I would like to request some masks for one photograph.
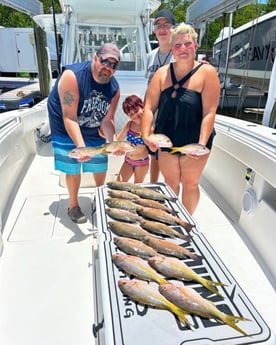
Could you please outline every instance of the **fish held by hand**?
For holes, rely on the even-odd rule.
[[[148,139],[155,143],[158,147],[163,148],[161,147],[168,148],[172,147],[172,143],[170,139],[170,138],[163,134],[157,133],[149,135]]]
[[[169,153],[173,154],[176,153],[180,153],[184,155],[189,155],[200,156],[208,154],[210,151],[206,146],[196,143],[192,143],[194,144],[190,144],[179,147],[171,147],[171,149]]]
[[[136,149],[135,145],[132,144],[126,141],[113,141],[115,142],[107,143],[99,147],[77,147],[72,150],[68,153],[69,158],[81,159],[84,157],[92,157],[98,154],[107,154],[119,152],[123,154],[134,150]]]
[[[121,152],[122,154],[133,151],[136,149],[136,146],[127,141],[115,141],[108,143],[104,144],[103,149],[104,147],[104,153],[110,153],[114,154],[118,152]]]
[[[103,152],[103,147],[76,147],[68,153],[68,156],[71,158],[80,159],[84,157],[92,157]]]

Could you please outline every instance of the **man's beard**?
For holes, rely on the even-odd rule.
[[[99,72],[97,76],[97,80],[98,78],[99,83],[106,84],[109,82],[112,77],[112,75],[107,69],[103,69],[100,71]]]

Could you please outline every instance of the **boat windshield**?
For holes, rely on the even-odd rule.
[[[73,58],[73,62],[78,62],[90,60],[99,48],[106,42],[115,42],[119,48],[121,53],[121,60],[118,67],[119,70],[139,71],[143,70],[144,66],[142,55],[142,50],[138,26],[116,27],[112,26],[100,26],[76,25],[76,35],[74,55]]]

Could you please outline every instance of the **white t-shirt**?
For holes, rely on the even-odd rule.
[[[171,51],[167,53],[160,53],[159,51],[159,47],[151,51],[148,56],[147,61],[146,75],[145,75],[148,80],[148,84],[150,82],[155,72],[161,67],[172,62],[174,62],[174,58]]]

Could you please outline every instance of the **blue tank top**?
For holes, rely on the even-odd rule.
[[[76,76],[78,84],[79,90],[78,122],[83,136],[93,138],[99,138],[98,129],[102,120],[108,111],[112,100],[119,88],[119,84],[113,75],[108,84],[98,84],[93,78],[91,70],[91,60],[70,65],[64,67],[64,71],[66,69],[72,70]],[[51,129],[51,135],[57,135],[68,136],[63,122],[61,106],[58,93],[58,82],[61,76],[59,76],[48,98],[48,110]]]

